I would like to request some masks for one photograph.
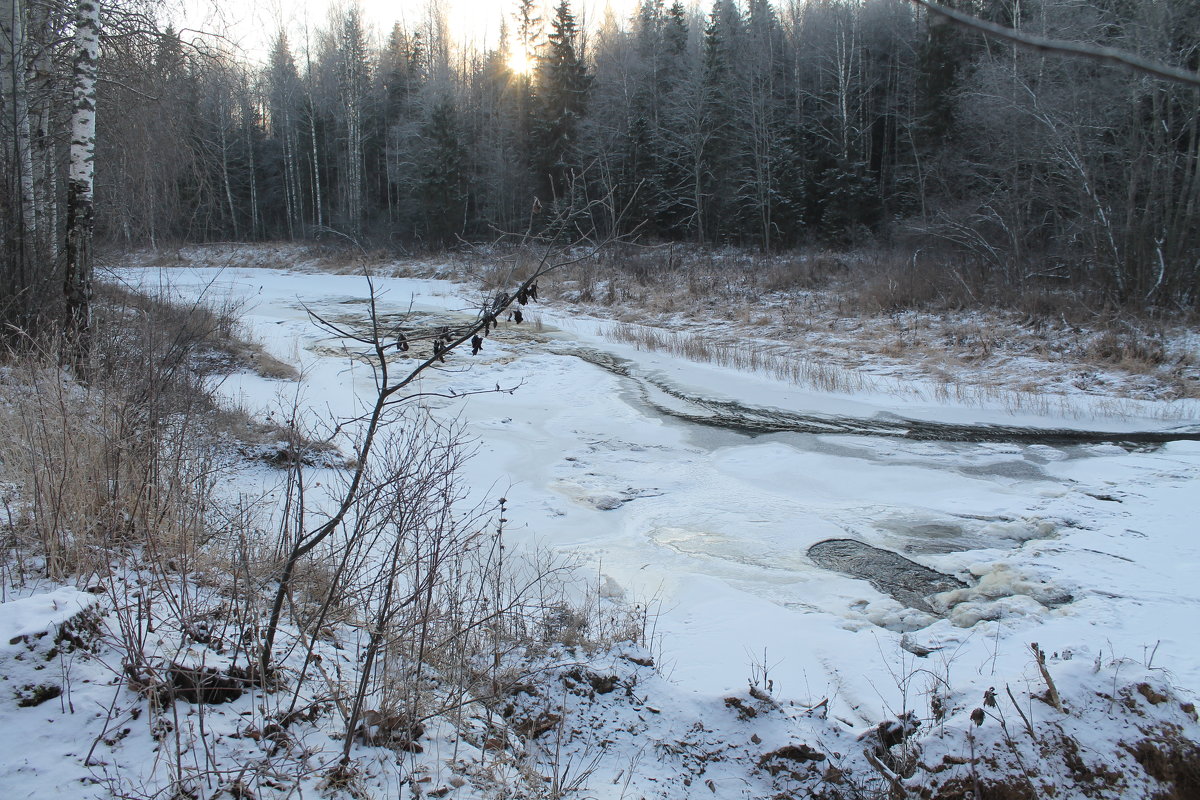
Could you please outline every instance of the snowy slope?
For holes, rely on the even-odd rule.
[[[576,556],[605,594],[653,607],[657,671],[617,657],[608,667],[630,691],[608,705],[564,688],[562,701],[615,743],[610,755],[594,764],[581,744],[574,764],[588,763],[590,797],[756,797],[783,790],[809,771],[837,784],[833,758],[806,761],[793,752],[762,760],[799,739],[877,778],[862,756],[850,756],[857,735],[908,710],[927,720],[945,714],[943,748],[953,762],[968,748],[966,719],[991,687],[1010,686],[1039,730],[1088,731],[1113,747],[1129,729],[1130,706],[1158,725],[1196,726],[1171,686],[1200,687],[1197,507],[1200,443],[1187,441],[1135,448],[1105,442],[1065,446],[1036,443],[921,441],[866,434],[779,433],[753,436],[663,413],[681,394],[746,407],[860,420],[904,418],[974,424],[1129,431],[1169,428],[1152,417],[1111,420],[1036,417],[978,405],[949,407],[885,395],[833,396],[712,365],[694,364],[604,340],[600,323],[545,313],[540,326],[507,326],[489,339],[479,357],[457,354],[426,386],[461,394],[496,387],[517,390],[429,402],[439,415],[459,420],[478,445],[466,473],[477,497],[505,495],[512,542]],[[300,386],[239,374],[224,380],[221,391],[261,415],[301,413],[339,419],[359,413],[372,388],[370,372],[310,323],[306,309],[347,323],[364,314],[367,286],[361,277],[266,269],[125,270],[117,274],[132,284],[169,286],[182,297],[244,298],[243,321],[274,355],[302,368]],[[828,539],[857,539],[958,579],[962,586],[934,596],[923,609],[904,604],[885,584],[817,565],[807,549]],[[378,279],[384,314],[414,313],[440,319],[471,312],[472,291],[441,280]],[[1080,716],[1070,719],[1028,698],[1046,689],[1028,643],[1038,641]],[[970,746],[1039,758],[1032,743],[1007,746],[1012,737],[989,717]],[[1124,717],[1096,698],[1095,687],[1122,688],[1130,681],[1146,683],[1159,703],[1127,698]],[[24,610],[6,603],[0,625],[25,631]],[[1024,724],[1009,708],[1008,724],[1018,733]],[[0,777],[12,787],[19,769]],[[565,687],[582,681],[551,676]],[[59,619],[45,613],[43,630]]]

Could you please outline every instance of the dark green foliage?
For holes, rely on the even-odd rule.
[[[423,230],[427,241],[434,246],[446,246],[452,244],[456,236],[462,234],[465,226],[468,195],[466,170],[467,162],[466,152],[457,118],[457,111],[450,97],[444,96],[436,99],[421,129],[422,147],[418,196],[423,215]]]
[[[568,195],[571,178],[578,170],[574,153],[580,121],[584,113],[590,79],[578,48],[579,30],[567,0],[560,0],[554,11],[546,44],[538,58],[536,95],[537,105],[534,133],[538,146],[532,165],[545,198],[559,198]]]

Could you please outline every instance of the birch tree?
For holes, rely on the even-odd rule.
[[[89,349],[93,262],[92,245],[94,222],[93,191],[96,130],[96,89],[100,51],[100,6],[98,0],[79,0],[76,7],[75,58],[73,80],[73,99],[67,203],[64,289],[67,339],[76,363],[82,366]]]
[[[299,176],[298,118],[299,114],[300,80],[285,32],[279,31],[272,46],[266,77],[266,92],[269,132],[277,147],[277,162],[273,167],[277,187],[283,195],[284,226],[288,237],[294,239],[303,228],[302,199]]]
[[[370,69],[370,61],[364,29],[359,11],[352,6],[341,20],[336,52],[338,89],[340,105],[339,109],[346,145],[342,157],[344,177],[342,183],[346,224],[350,232],[356,234],[362,231],[364,219],[364,182],[363,178],[366,116]]]

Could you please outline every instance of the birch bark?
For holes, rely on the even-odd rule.
[[[66,233],[66,267],[64,281],[64,293],[66,308],[66,334],[71,356],[77,367],[83,366],[90,348],[91,298],[92,290],[92,236],[94,224],[93,188],[96,121],[96,88],[98,72],[100,28],[100,6],[98,0],[78,0],[76,13],[74,81],[68,183]]]

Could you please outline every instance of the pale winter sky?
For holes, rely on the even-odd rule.
[[[179,27],[214,33],[223,33],[255,60],[263,59],[275,32],[283,24],[294,46],[302,46],[306,25],[311,30],[326,28],[330,7],[346,7],[351,0],[177,0],[182,4],[175,23]],[[502,15],[511,20],[518,0],[357,0],[366,19],[382,40],[396,21],[412,29],[422,24],[432,3],[440,6],[449,22],[451,34],[458,40],[490,47],[497,43]],[[578,20],[586,20],[589,26],[598,25],[609,9],[621,19],[626,19],[637,5],[637,0],[572,0],[571,4]],[[543,0],[542,18],[549,19],[555,0]]]

